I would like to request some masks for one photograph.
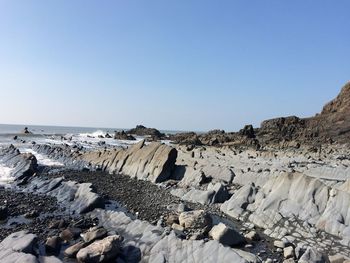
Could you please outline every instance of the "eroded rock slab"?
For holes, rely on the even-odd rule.
[[[134,177],[139,179],[148,180],[156,183],[164,181],[170,177],[174,167],[177,155],[177,150],[167,145],[156,142],[146,145],[143,140],[127,149],[121,149],[109,150],[102,152],[95,152],[87,153],[82,156],[82,159],[110,173],[120,173]]]

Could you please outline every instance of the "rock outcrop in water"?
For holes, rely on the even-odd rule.
[[[136,140],[135,137],[131,136],[133,135],[128,134],[123,130],[124,131],[116,132],[115,131],[114,138],[114,139],[123,140]]]
[[[155,140],[159,140],[165,136],[166,135],[162,133],[158,130],[154,128],[148,128],[142,125],[137,125],[136,128],[131,129],[126,132],[129,134],[131,134],[139,136],[151,136],[151,138]]]
[[[33,133],[29,131],[28,127],[25,127],[22,131],[21,133],[24,134],[31,134]]]

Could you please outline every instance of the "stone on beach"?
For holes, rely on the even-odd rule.
[[[120,248],[122,240],[123,240],[121,236],[117,235],[112,235],[114,236],[109,236],[101,240],[96,241],[86,247],[81,249],[77,254],[77,259],[81,262],[93,263],[106,262],[111,260],[117,257],[118,253],[120,252]]]
[[[229,227],[223,223],[219,223],[218,225],[213,226],[209,233],[209,236],[218,241],[224,245],[229,246],[236,246],[244,244],[246,242],[244,237],[235,230]]]
[[[203,210],[198,210],[194,211],[182,212],[179,216],[179,224],[185,228],[186,229],[206,229],[211,227],[212,221],[212,220],[208,214]]]

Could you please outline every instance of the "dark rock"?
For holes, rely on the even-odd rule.
[[[123,131],[119,132],[115,132],[114,139],[123,140],[136,140],[136,138],[129,134],[125,133],[124,129]]]
[[[25,127],[22,131],[21,133],[26,134],[31,134],[33,133],[29,131],[28,128],[29,127]]]
[[[61,241],[62,241],[60,237],[56,236],[52,237],[50,237],[46,240],[45,247],[46,253],[52,255],[58,255],[60,251],[61,247]]]
[[[170,136],[170,140],[171,140],[175,143],[182,145],[187,145],[189,152],[191,149],[192,151],[195,146],[203,145],[202,144],[197,134],[193,132],[190,132],[186,133],[180,133],[173,135]]]
[[[38,217],[40,213],[36,210],[35,209],[29,212],[24,215],[25,218],[34,218]]]
[[[74,239],[78,238],[81,232],[81,229],[77,228],[67,228],[61,232],[59,236],[63,241],[68,242]]]
[[[241,129],[239,133],[242,135],[247,137],[248,138],[255,138],[255,133],[254,129],[252,125],[248,125],[244,126],[244,128],[242,130]]]
[[[0,206],[0,220],[6,220],[8,216],[8,208],[5,206]]]
[[[141,136],[151,136],[152,138],[159,139],[163,138],[165,135],[158,130],[154,128],[148,128],[142,125],[137,125],[136,128],[134,128],[128,131],[129,135],[130,134]]]

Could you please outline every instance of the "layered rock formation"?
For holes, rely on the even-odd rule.
[[[140,179],[147,180],[154,182],[162,182],[170,177],[174,167],[177,156],[177,150],[164,144],[156,142],[147,145],[146,146],[144,140],[126,149],[120,149],[108,150],[101,152],[89,152],[84,154],[79,158],[95,166],[97,166],[104,171],[111,173],[119,173]]]
[[[19,150],[12,145],[8,146],[10,147],[0,149],[0,163],[4,164],[8,167],[12,168],[11,176],[8,180],[13,180],[19,183],[23,183],[27,181],[29,177],[30,177],[36,172],[37,166],[37,161],[34,155],[30,153],[21,154]]]

